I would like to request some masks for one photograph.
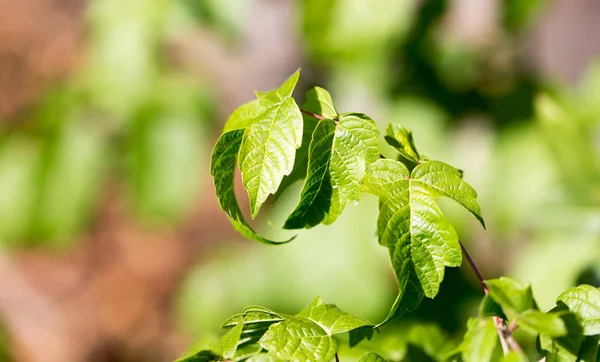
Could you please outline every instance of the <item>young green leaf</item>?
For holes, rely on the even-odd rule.
[[[275,195],[276,201],[290,185],[299,180],[303,179],[307,176],[308,158],[308,152],[313,133],[318,123],[318,119],[310,115],[303,114],[303,133],[301,146],[296,152],[293,171],[290,174],[284,177]],[[302,107],[302,110],[319,115],[328,119],[333,119],[337,117],[337,113],[335,109],[330,94],[324,89],[319,87],[315,87],[306,92],[305,97],[305,101]]]
[[[324,304],[320,297],[317,297],[313,302],[302,310],[297,316],[309,319],[319,324],[329,335],[333,335],[350,331],[365,326],[373,326],[370,322],[353,316],[341,310],[333,304]]]
[[[234,190],[234,180],[236,157],[242,141],[244,130],[238,129],[227,132],[222,135],[217,142],[213,151],[211,161],[211,174],[213,177],[217,196],[221,209],[227,213],[234,228],[246,238],[268,244],[277,244],[291,241],[294,238],[281,242],[269,240],[257,234],[248,224],[244,218],[236,198]]]
[[[578,320],[583,328],[583,334],[590,336],[600,334],[600,289],[589,285],[580,285],[564,292],[557,298],[557,304],[564,303],[572,313],[576,315]]]
[[[254,120],[258,116],[266,110],[264,106],[259,99],[254,99],[237,108],[230,116],[224,126],[223,133],[238,129],[244,129],[248,127]]]
[[[411,173],[402,162],[381,158],[371,165],[364,180],[364,190],[379,197],[378,235],[380,244],[388,248],[400,290],[399,294],[403,296],[412,273],[416,276],[425,296],[432,298],[438,293],[440,283],[443,279],[445,266],[459,266],[462,260],[462,253],[456,232],[439,208],[435,198],[442,196],[451,198],[465,207],[483,223],[475,191],[461,179],[458,171],[450,166],[438,161],[428,161],[418,165]]]
[[[330,119],[321,120],[314,131],[309,151],[308,176],[301,194],[301,198],[299,204],[286,221],[284,228],[292,229],[313,227],[321,222],[328,224],[333,223],[342,212],[348,202],[358,202],[360,198],[360,182],[364,176],[367,167],[379,158],[380,151],[378,137],[379,133],[374,121],[364,115],[351,113],[340,115],[338,123]]]
[[[504,313],[500,305],[493,300],[489,295],[485,295],[482,300],[479,310],[479,316],[485,318],[483,317],[488,317],[497,316],[505,320],[508,319]]]
[[[536,309],[532,291],[530,286],[526,287],[513,279],[506,277],[502,277],[498,279],[488,280],[484,281],[489,290],[489,296],[502,307],[510,309],[518,313],[520,313],[530,309]]]
[[[269,92],[257,92],[260,105],[264,110],[256,115],[244,131],[238,162],[242,175],[242,180],[244,187],[247,191],[250,202],[251,217],[256,217],[261,206],[269,195],[276,192],[284,176],[289,174],[293,168],[296,149],[301,146],[303,128],[300,110],[291,96],[299,77],[299,71],[297,71],[277,89]]]
[[[202,350],[192,355],[178,359],[176,362],[218,362],[225,361],[223,357],[211,351],[207,350]]]
[[[320,325],[309,319],[296,316],[292,316],[281,322],[272,325],[259,342],[262,347],[270,352],[269,354],[279,359],[297,361],[318,361],[327,362],[334,356],[337,350],[337,343]]]
[[[358,362],[387,362],[387,360],[380,355],[376,353],[370,352],[372,353],[368,353],[361,356]]]
[[[386,130],[385,141],[399,153],[403,160],[401,161],[406,161],[414,167],[418,164],[421,158],[414,143],[411,131],[395,123],[390,123]]]
[[[532,329],[538,333],[545,334],[554,337],[562,336],[567,334],[567,330],[560,313],[556,313],[552,312],[548,313],[544,313],[540,311],[532,310],[527,310],[519,315],[518,320],[519,324]]]
[[[239,324],[234,327],[230,329],[215,343],[209,347],[210,350],[222,356],[226,359],[230,359],[235,355],[243,328],[243,324]]]

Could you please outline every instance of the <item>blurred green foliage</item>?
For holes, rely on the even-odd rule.
[[[303,53],[303,72],[331,90],[342,112],[358,109],[374,117],[381,127],[390,120],[412,129],[421,152],[462,168],[466,179],[478,192],[489,230],[482,234],[466,213],[443,203],[443,208],[469,248],[477,251],[482,272],[508,275],[531,285],[542,310],[551,309],[558,294],[580,280],[597,286],[600,280],[600,159],[598,137],[600,130],[600,63],[590,67],[578,87],[552,82],[524,65],[521,42],[549,1],[502,1],[498,32],[483,45],[467,44],[443,27],[450,7],[447,1],[298,0],[294,3],[300,26],[298,46]],[[128,0],[92,1],[87,14],[88,60],[73,76],[47,93],[24,124],[3,124],[0,136],[0,243],[16,247],[66,245],[91,222],[109,181],[125,188],[132,211],[147,223],[170,224],[185,215],[205,181],[212,134],[225,121],[212,118],[216,96],[205,80],[183,73],[169,64],[164,48],[165,40],[184,27],[203,27],[231,40],[241,40],[253,1],[237,0]],[[217,332],[220,321],[247,304],[261,304],[285,312],[297,311],[317,294],[355,315],[378,321],[392,301],[395,287],[385,254],[375,240],[375,200],[366,198],[357,208],[350,207],[335,225],[311,229],[289,245],[275,249],[223,239],[203,256],[182,287],[177,307],[183,328],[204,337]],[[465,330],[468,317],[476,313],[479,288],[466,270],[449,271],[436,301],[426,301],[410,318],[436,322],[441,332],[453,336]],[[260,223],[282,225],[277,207]],[[278,206],[289,211],[298,200],[290,198]],[[293,184],[290,194],[299,194],[300,188]]]

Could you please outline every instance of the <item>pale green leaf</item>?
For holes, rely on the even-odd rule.
[[[337,342],[320,326],[316,323],[306,318],[293,316],[283,321],[272,325],[258,343],[273,356],[280,359],[294,361],[318,361],[327,362],[334,356],[337,350]]]
[[[245,309],[242,312],[231,317],[224,322],[222,326],[224,328],[231,328],[239,324],[243,324],[243,329],[241,334],[238,346],[246,346],[256,343],[267,331],[272,324],[282,321],[284,317],[266,308],[260,307],[250,307]]]
[[[459,173],[448,169],[445,164],[435,161],[427,161],[417,166],[410,174],[406,166],[397,160],[381,159],[371,165],[364,180],[364,191],[379,196],[378,236],[380,244],[389,248],[390,255],[399,286],[399,294],[403,295],[412,273],[416,276],[425,296],[432,298],[438,293],[440,283],[444,279],[444,266],[459,266],[462,260],[462,254],[457,234],[449,221],[445,218],[437,204],[436,197],[447,196],[471,209],[476,210],[472,205],[477,205],[475,194],[470,192],[471,188],[461,179]],[[399,305],[397,299],[394,308]]]
[[[305,97],[305,102],[303,106],[303,109],[321,116],[327,119],[335,119],[338,115],[332,100],[331,96],[328,91],[322,88],[317,86],[307,91]]]
[[[324,304],[320,297],[317,297],[313,302],[302,310],[297,316],[312,320],[323,328],[329,335],[333,335],[350,331],[360,327],[372,325],[369,321],[355,317],[341,310],[333,304]]]
[[[235,354],[232,359],[232,360],[237,361],[241,361],[246,360],[252,357],[257,355],[263,350],[261,346],[255,343],[254,344],[250,344],[242,346],[239,343]]]
[[[530,361],[525,354],[521,351],[511,351],[507,354],[502,357],[501,361],[504,362],[528,362]]]
[[[233,130],[238,129],[244,129],[250,125],[257,117],[265,111],[265,107],[259,99],[254,99],[237,108],[230,116],[224,126],[223,133],[226,133]]]
[[[302,228],[310,228],[320,223],[329,224],[333,223],[342,212],[348,202],[357,203],[360,198],[360,182],[365,175],[366,167],[378,159],[380,154],[378,136],[378,130],[374,121],[361,114],[345,114],[340,116],[338,123],[328,119],[321,120],[314,132],[309,150],[308,178],[303,188],[299,204],[289,217],[284,226],[289,229]]]
[[[589,285],[580,285],[564,292],[558,297],[557,302],[558,304],[563,303],[568,307],[569,311],[575,314],[579,322],[583,328],[583,334],[590,336],[600,334],[600,289]]]
[[[248,194],[250,204],[251,216],[255,217],[258,213],[261,206],[269,195],[276,192],[284,176],[290,174],[293,168],[296,149],[301,146],[303,129],[302,116],[298,107],[291,95],[300,75],[298,70],[278,89],[263,93],[257,93],[264,111],[257,115],[245,130],[239,152],[238,164],[242,174],[242,182]]]
[[[513,279],[506,277],[502,277],[498,279],[486,280],[485,283],[489,290],[489,296],[503,308],[508,308],[518,313],[520,313],[530,309],[535,309],[535,303],[530,285],[526,287]]]
[[[387,362],[387,360],[380,355],[376,353],[370,352],[372,353],[368,353],[361,356],[358,362]]]
[[[468,322],[468,329],[461,344],[460,348],[462,352],[462,358],[464,362],[493,361],[494,352],[498,344],[499,340],[494,322],[491,318],[487,318],[483,319],[479,318],[471,318]]]
[[[395,123],[390,123],[386,130],[385,141],[398,152],[403,159],[414,165],[416,165],[420,160],[420,156],[416,149],[411,131]]]
[[[236,157],[242,141],[244,130],[233,130],[222,135],[217,142],[213,151],[211,159],[211,175],[213,176],[218,200],[221,208],[227,213],[234,228],[246,238],[268,244],[278,244],[282,242],[274,241],[264,238],[256,233],[247,223],[242,214],[234,192],[234,175],[235,171]],[[292,238],[283,242],[290,242]]]
[[[226,359],[232,358],[235,354],[240,338],[243,328],[243,324],[239,324],[234,327],[230,329],[215,343],[209,347],[209,350],[213,351],[218,354],[221,355]]]
[[[561,314],[552,312],[548,313],[544,313],[540,311],[532,310],[527,310],[519,315],[518,320],[520,325],[533,329],[535,332],[548,335],[554,337],[562,336],[567,334],[566,327],[561,317]]]

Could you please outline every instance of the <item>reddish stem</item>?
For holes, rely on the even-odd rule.
[[[300,109],[301,113],[303,113],[317,119],[322,120],[326,118],[322,116],[315,113]]]

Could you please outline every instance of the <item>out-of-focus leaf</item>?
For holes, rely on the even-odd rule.
[[[361,114],[344,114],[339,117],[339,123],[329,119],[321,120],[314,132],[309,150],[309,163],[308,178],[302,191],[301,200],[286,222],[284,227],[291,229],[314,226],[321,222],[328,224],[333,223],[341,214],[348,202],[358,203],[360,196],[360,187],[359,183],[364,176],[366,168],[379,157],[379,132],[375,123],[369,118]]]
[[[135,133],[132,142],[132,173],[133,177],[131,191],[135,197],[136,205],[142,216],[154,221],[171,221],[179,219],[189,208],[199,190],[201,172],[203,165],[204,141],[201,125],[192,114],[176,110],[165,109],[157,111],[142,117],[134,129]]]
[[[417,280],[420,288],[426,296],[432,298],[436,295],[444,275],[444,266],[460,266],[462,254],[457,234],[452,226],[443,215],[436,202],[435,197],[449,197],[465,207],[483,223],[475,192],[467,183],[462,180],[458,171],[452,167],[439,161],[428,161],[418,165],[411,173],[402,162],[386,159],[375,161],[368,170],[364,182],[364,191],[377,195],[380,199],[379,204],[378,232],[380,244],[389,248],[390,255],[400,290],[399,295],[404,297],[408,284]],[[387,320],[393,316],[402,304],[402,297],[398,297]]]
[[[380,355],[376,353],[371,353],[373,352],[365,354],[362,356],[361,356],[358,362],[387,362],[387,360]]]
[[[296,316],[292,316],[284,321],[272,325],[267,332],[261,339],[259,343],[264,348],[274,357],[285,360],[302,361],[318,361],[327,362],[335,355],[337,348],[337,342],[318,324],[309,319]]]
[[[293,170],[296,149],[301,146],[303,129],[301,112],[291,96],[299,77],[299,71],[297,71],[277,89],[269,92],[256,92],[264,111],[256,116],[250,125],[245,129],[239,153],[238,163],[241,171],[243,184],[248,194],[252,218],[256,216],[261,206],[269,195],[276,192],[284,176],[289,174]]]
[[[534,330],[538,333],[545,334],[554,337],[562,336],[567,334],[566,327],[559,313],[544,313],[540,311],[532,310],[528,310],[519,315],[518,320],[521,325],[528,327]]]
[[[202,350],[195,354],[185,357],[179,359],[175,362],[217,362],[224,361],[223,357],[211,351],[207,350]]]
[[[462,358],[464,362],[492,361],[496,350],[499,343],[496,328],[492,319],[488,318],[483,319],[479,318],[471,318],[468,322],[468,329],[461,344],[460,348],[462,352]]]
[[[336,306],[332,304],[324,304],[320,297],[317,297],[314,301],[300,312],[297,316],[309,319],[319,324],[329,335],[333,335],[350,331],[362,327],[372,325],[370,322],[360,318],[355,317],[342,311]]]
[[[34,213],[35,202],[39,181],[38,176],[40,161],[40,146],[34,141],[23,136],[12,136],[0,144],[0,244],[11,245],[26,238],[30,230],[31,217]]]
[[[35,235],[46,241],[67,239],[82,228],[90,215],[102,183],[102,173],[106,158],[106,149],[104,136],[97,130],[90,128],[89,124],[81,122],[69,122],[61,128],[55,138],[51,139],[47,144],[41,180],[40,195],[34,219]]]
[[[560,305],[561,302],[567,306],[570,312],[574,313],[583,328],[583,334],[589,336],[596,335],[600,335],[600,289],[589,285],[581,285],[563,292],[558,298],[556,302]]]
[[[492,299],[504,308],[509,308],[519,313],[531,309],[535,309],[535,300],[534,302],[532,291],[530,286],[525,287],[513,279],[506,277],[502,277],[498,279],[486,280],[485,282],[489,290],[489,294]]]
[[[485,295],[482,300],[479,311],[479,316],[485,318],[483,317],[488,317],[497,316],[505,320],[507,320],[506,316],[502,310],[501,306],[492,299],[489,295]]]
[[[257,234],[247,223],[242,214],[234,192],[234,176],[236,159],[242,140],[244,130],[237,129],[226,133],[221,136],[217,142],[213,150],[211,162],[211,175],[213,176],[218,200],[221,208],[227,213],[234,228],[246,238],[268,244],[279,244],[280,242],[269,240]],[[284,242],[291,242],[292,238]]]
[[[374,330],[373,326],[364,326],[349,331],[349,347],[353,347],[359,343],[364,339],[369,340],[373,337]]]

